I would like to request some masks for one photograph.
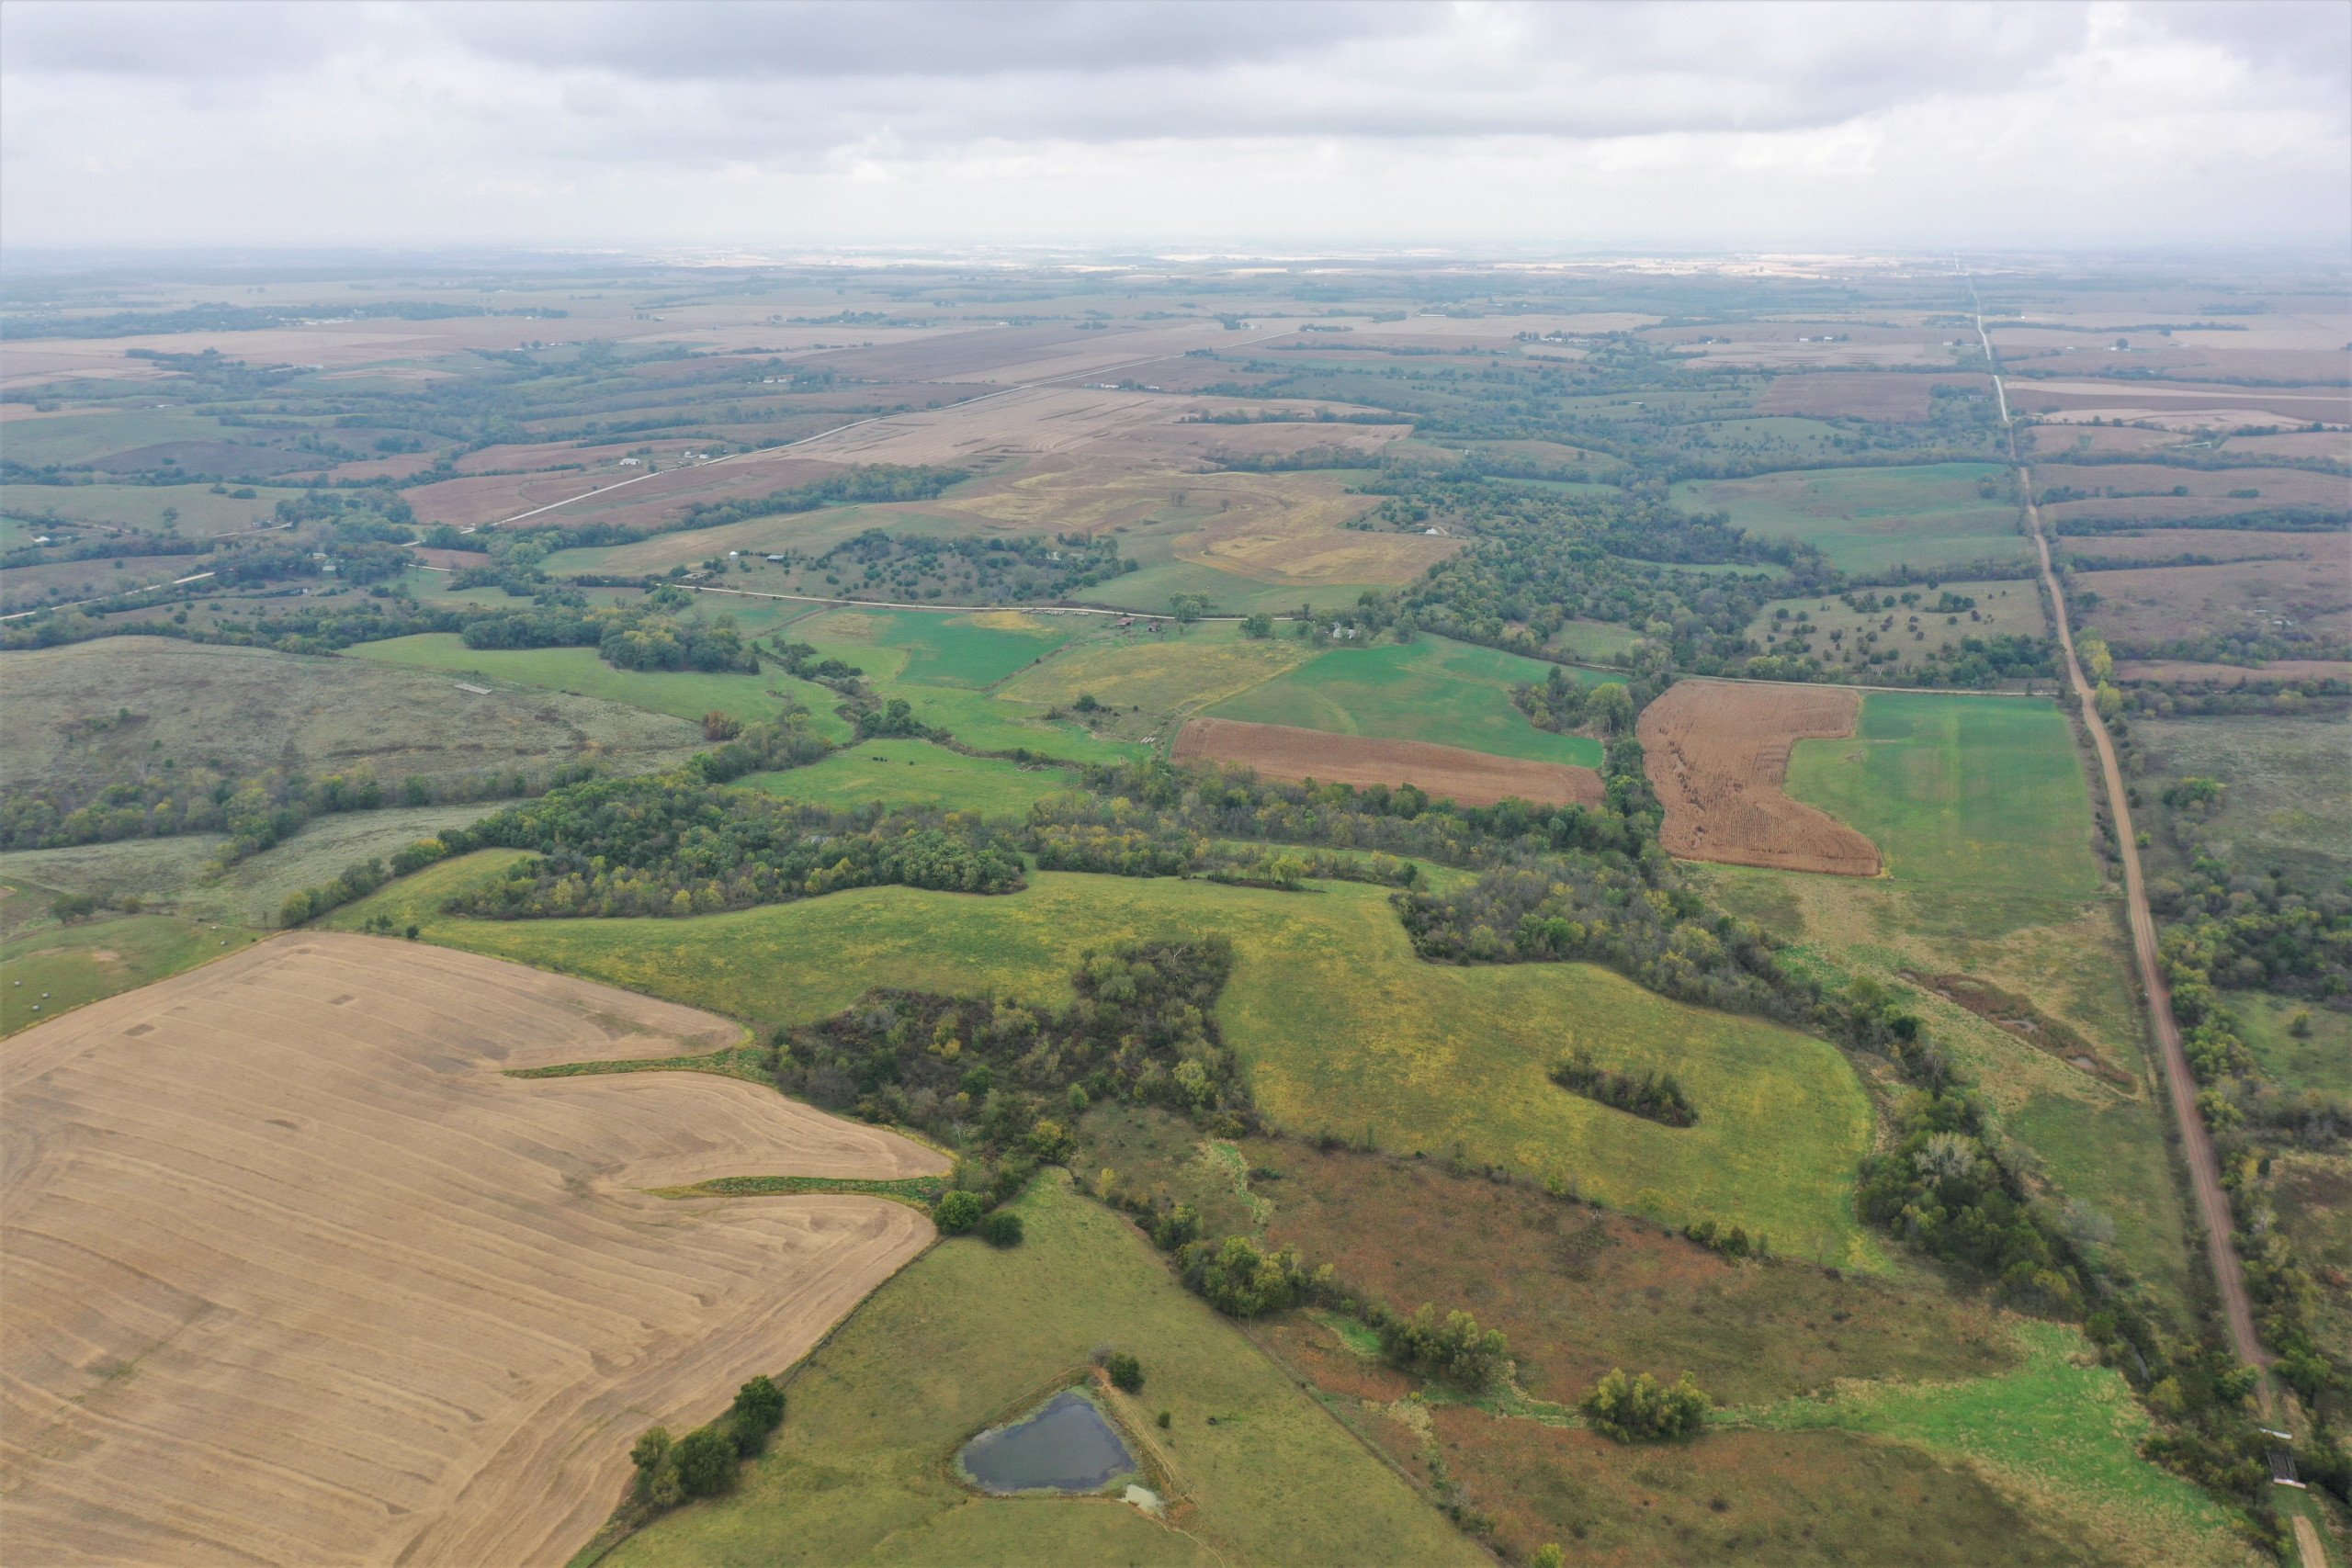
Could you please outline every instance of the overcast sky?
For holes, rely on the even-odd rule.
[[[1593,250],[2087,247],[2252,243],[2352,250],[2352,6],[2342,0],[2230,0],[2217,4],[737,4],[7,3],[0,7],[0,234],[10,246],[491,245],[794,248],[955,243],[1267,247],[1376,244]]]

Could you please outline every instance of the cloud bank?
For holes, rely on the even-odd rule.
[[[2330,0],[1995,5],[1226,3],[746,4],[141,4],[15,0],[0,11],[0,232],[9,245],[609,245],[779,249],[849,244],[1290,245],[1421,244],[1464,249],[2088,247],[2232,243],[2342,248],[2352,221],[2352,9]]]

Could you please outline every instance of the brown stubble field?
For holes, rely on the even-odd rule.
[[[1650,781],[1667,809],[1660,840],[1667,851],[1684,859],[1869,877],[1882,869],[1878,850],[1866,837],[1816,808],[1793,800],[1783,792],[1791,749],[1799,739],[1840,739],[1854,733],[1861,694],[1849,688],[1772,686],[1692,680],[1679,682],[1644,710],[1637,728]]]
[[[389,940],[301,932],[76,1012],[10,1040],[1,1068],[7,1151],[0,1203],[9,1264],[0,1332],[6,1438],[0,1444],[0,1521],[13,1562],[560,1562],[587,1540],[618,1498],[639,1430],[709,1420],[746,1377],[782,1370],[932,1238],[922,1213],[883,1199],[845,1194],[678,1201],[639,1190],[737,1173],[895,1178],[941,1171],[944,1159],[892,1134],[829,1117],[741,1080],[683,1072],[514,1080],[503,1069],[708,1051],[740,1036],[737,1026],[705,1013],[490,959]]]
[[[1172,749],[1175,761],[1206,761],[1244,765],[1271,779],[1364,786],[1414,784],[1435,798],[1451,798],[1464,806],[1487,806],[1513,796],[1538,805],[1600,805],[1604,795],[1601,779],[1593,770],[1570,765],[1501,757],[1469,750],[1419,742],[1335,734],[1291,727],[1196,717],[1185,723]]]

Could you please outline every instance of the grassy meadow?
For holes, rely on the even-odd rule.
[[[2034,1497],[2123,1550],[2126,1561],[2176,1563],[2242,1563],[2252,1559],[2223,1508],[2192,1484],[2148,1461],[2139,1450],[2154,1426],[2119,1372],[2097,1364],[2080,1333],[2068,1326],[2020,1320],[2013,1327],[2026,1358],[2019,1369],[1993,1376],[1950,1384],[1843,1384],[1830,1400],[1796,1400],[1744,1414],[1747,1424],[1770,1431],[1842,1429],[1912,1445],[1936,1455],[1962,1459],[2018,1493]]]
[[[1865,579],[1905,564],[1920,569],[2023,558],[2030,550],[2012,502],[1980,495],[1980,481],[2003,479],[2006,471],[1996,464],[1952,463],[1923,466],[1794,470],[1729,479],[1687,480],[1672,486],[1672,502],[1688,512],[1727,512],[1732,525],[1768,538],[1807,544],[1821,549],[1835,568]]]
[[[1017,672],[1087,629],[1094,617],[1044,617],[1012,610],[958,615],[860,608],[836,608],[794,623],[789,637],[815,645],[822,652],[863,666],[871,677],[917,684],[986,688]]]
[[[2352,741],[2339,715],[2242,715],[2132,718],[2132,733],[2154,764],[2143,813],[2155,829],[2151,876],[2178,869],[2160,796],[2164,785],[2185,775],[2215,778],[2228,786],[2218,812],[2196,826],[2196,835],[2222,857],[2255,870],[2285,869],[2293,876],[2336,886],[2352,874]]]
[[[1141,723],[1159,728],[1167,718],[1186,716],[1272,679],[1312,658],[1315,649],[1294,638],[1248,639],[1231,624],[1212,624],[1159,631],[1137,629],[1094,639],[1015,678],[1001,689],[1005,696],[1034,705],[1068,706],[1086,695],[1111,708],[1137,710]]]
[[[171,914],[144,913],[129,915],[109,914],[65,926],[46,920],[0,938],[0,971],[7,982],[0,987],[0,1036],[51,1020],[74,1008],[160,980],[246,946],[267,933],[236,926],[217,926]]]
[[[1485,1556],[1205,1304],[1184,1292],[1133,1228],[1048,1174],[1018,1201],[1026,1239],[1002,1252],[967,1237],[938,1245],[861,1304],[797,1370],[786,1384],[787,1415],[768,1452],[747,1466],[737,1492],[668,1515],[603,1560],[617,1568],[808,1563],[960,1564],[1012,1562],[1204,1564],[1289,1561],[1478,1564]],[[951,1457],[969,1437],[1033,1404],[1105,1345],[1137,1354],[1147,1381],[1139,1395],[1102,1394],[1175,1506],[1167,1525],[1113,1497],[987,1498],[952,1478]]]
[[[1865,694],[1854,737],[1796,742],[1788,772],[1787,792],[1860,829],[1881,849],[1889,875],[1900,882],[2082,897],[2097,892],[2102,877],[2092,851],[2088,793],[2067,718],[2048,701],[1875,692]]]
[[[828,689],[771,669],[757,673],[626,671],[605,663],[594,649],[471,649],[454,633],[426,633],[358,645],[345,656],[371,663],[431,669],[588,697],[696,721],[714,710],[746,723],[773,718],[788,701],[806,705],[817,732],[832,741],[846,739],[852,728],[833,713],[840,700]]]
[[[2352,1020],[2343,1012],[2302,999],[2258,992],[2233,993],[2228,998],[2244,1040],[2266,1079],[2290,1093],[2313,1089],[2342,1098],[2352,1098]],[[2299,1020],[2305,1032],[2295,1033]]]
[[[1206,712],[1216,717],[1460,747],[1510,757],[1599,768],[1603,750],[1596,739],[1539,730],[1510,699],[1510,689],[1521,682],[1542,683],[1555,666],[1497,650],[1424,635],[1409,644],[1332,648],[1305,663],[1214,705]],[[1589,671],[1574,672],[1589,684],[1603,678]]]
[[[1066,770],[965,755],[925,740],[884,739],[833,752],[817,763],[787,771],[751,775],[739,783],[782,797],[838,809],[856,808],[876,800],[893,807],[933,807],[997,817],[1023,816],[1035,803],[1074,787],[1076,782]]]
[[[1831,1045],[1766,1023],[1677,1005],[1599,967],[1569,964],[1461,967],[1425,964],[1415,955],[1381,888],[1344,883],[1291,894],[1191,882],[1038,873],[1025,893],[986,898],[888,886],[691,919],[455,920],[437,912],[448,894],[501,857],[485,855],[429,869],[335,915],[333,923],[352,928],[380,911],[424,926],[429,939],[590,977],[766,1023],[820,1018],[879,985],[1063,1001],[1080,954],[1129,937],[1223,931],[1240,954],[1218,1016],[1269,1118],[1296,1131],[1371,1132],[1382,1147],[1559,1177],[1609,1204],[1679,1224],[1705,1217],[1766,1233],[1782,1255],[1871,1269],[1884,1258],[1853,1216],[1853,1172],[1872,1134],[1872,1109],[1851,1067]],[[1545,1075],[1557,1055],[1577,1046],[1619,1070],[1672,1069],[1699,1108],[1698,1126],[1668,1128],[1560,1090]]]

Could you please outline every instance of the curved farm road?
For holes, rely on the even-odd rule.
[[[2124,873],[2128,920],[2150,1022],[2187,1158],[2211,1267],[2233,1348],[2240,1358],[2259,1370],[2269,1362],[2256,1332],[2241,1260],[2233,1248],[2233,1222],[2211,1137],[2196,1104],[2197,1088],[2171,1009],[2126,795],[2112,740],[2097,712],[2095,694],[2075,655],[2065,602],[2055,576],[2051,548],[2033,498],[2031,471],[2021,457],[1998,367],[1980,310],[1975,322],[1994,377],[2011,455],[2073,691],[2097,750]],[[2266,1369],[2257,1386],[2260,1407],[2267,1418],[2273,1409],[2273,1393]]]
[[[734,1173],[899,1178],[943,1170],[935,1152],[729,1077],[678,1071],[512,1079],[515,1067],[708,1052],[741,1035],[729,1020],[497,960],[398,941],[301,931],[21,1032],[0,1052],[0,1536],[9,1562],[560,1564],[590,1539],[621,1495],[638,1432],[707,1421],[750,1375],[783,1371],[934,1235],[917,1209],[859,1193],[670,1201],[645,1190]]]

